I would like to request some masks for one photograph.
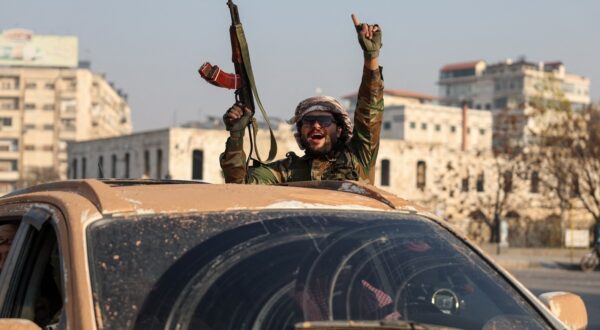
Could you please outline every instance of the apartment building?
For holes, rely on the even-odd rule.
[[[439,88],[439,103],[451,106],[461,106],[465,101],[469,108],[490,110],[519,107],[527,102],[533,97],[543,97],[552,98],[557,96],[547,92],[550,88],[561,93],[576,108],[582,107],[590,103],[590,79],[583,76],[567,73],[565,65],[561,62],[545,62],[533,63],[522,58],[516,61],[510,59],[497,63],[489,64],[482,60],[449,64],[441,68],[438,82]]]
[[[439,98],[425,94],[401,89],[385,89],[384,94],[384,101],[385,107],[381,135],[382,139],[400,140],[418,144],[440,145],[455,150],[492,150],[493,117],[491,112],[474,109],[470,109],[463,104],[459,106],[446,106],[437,104]],[[356,94],[351,94],[343,97],[347,106],[354,105],[356,101]]]
[[[35,35],[30,31],[20,29],[4,31],[0,39],[0,195],[40,179],[62,179],[67,177],[67,142],[78,141],[127,134],[132,131],[131,117],[126,95],[105,79],[104,75],[92,72],[88,64],[79,62],[77,50],[78,40],[72,36],[51,36]]]

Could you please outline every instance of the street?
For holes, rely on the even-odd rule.
[[[555,291],[566,291],[580,295],[585,302],[588,314],[588,329],[600,329],[600,299],[600,271],[585,273],[577,269],[541,268],[530,268],[528,269],[509,269],[510,272],[536,295],[546,292]]]

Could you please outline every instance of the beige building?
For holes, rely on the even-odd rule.
[[[395,139],[382,139],[375,171],[375,185],[410,200],[423,204],[474,238],[484,240],[489,236],[489,228],[482,223],[483,216],[490,217],[498,190],[498,175],[504,175],[504,167],[497,167],[505,160],[494,158],[490,149],[484,150],[468,149],[463,151],[443,144],[410,141]],[[224,148],[228,133],[222,128],[170,128],[117,137],[69,143],[69,178],[141,178],[193,180],[200,180],[211,183],[220,183],[224,182],[218,159]],[[524,178],[512,172],[510,194],[501,215],[510,219],[511,244],[545,244],[550,239],[561,244],[561,231],[567,220],[561,218],[555,197],[540,186],[540,173],[530,172]],[[296,144],[291,126],[282,123],[275,132],[278,143],[278,159],[283,158],[288,150],[302,155]],[[584,211],[573,210],[571,215],[575,222],[568,225],[586,229],[588,222]],[[262,154],[266,154],[269,146],[268,131],[260,130],[258,144]],[[557,225],[548,230],[547,223]]]
[[[229,133],[223,129],[178,128],[180,127],[137,133],[116,137],[69,143],[68,153],[69,165],[69,178],[143,178],[158,179],[199,180],[212,183],[224,183],[218,158],[225,146],[225,142]],[[274,132],[278,142],[278,153],[277,158],[284,158],[287,151],[295,151],[300,154],[298,147],[291,131],[291,126],[283,124]],[[263,156],[267,154],[269,146],[269,136],[268,131],[261,130],[258,136],[259,151]],[[246,142],[246,153],[248,146]]]
[[[553,87],[562,92],[575,108],[584,106],[590,103],[590,79],[583,76],[567,73],[565,65],[560,62],[543,62],[535,63],[520,59],[516,61],[508,59],[499,63],[489,64],[482,60],[460,63],[448,64],[441,68],[439,79],[439,102],[446,105],[459,106],[465,101],[470,108],[488,110],[518,107],[527,102],[533,97],[540,96],[549,81],[553,83]]]
[[[492,114],[488,111],[484,111],[459,107],[438,105],[436,97],[416,92],[396,89],[385,89],[384,94],[384,100],[385,108],[382,127],[381,138],[385,139],[400,140],[420,144],[440,145],[455,150],[490,150],[492,146],[493,121]],[[356,103],[356,93],[342,97],[346,102],[346,106],[350,108]]]
[[[78,141],[131,133],[132,128],[130,110],[125,95],[106,80],[104,76],[93,72],[77,61],[77,37],[49,36],[38,36],[24,30],[6,30],[0,40],[0,45],[5,53],[0,56],[0,193],[4,193],[39,179],[48,179],[65,178],[67,173],[67,142]]]

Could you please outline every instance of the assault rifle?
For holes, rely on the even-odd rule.
[[[219,87],[231,89],[235,89],[235,97],[236,103],[241,103],[250,109],[254,115],[255,109],[254,97],[269,128],[271,139],[271,145],[267,162],[273,160],[277,152],[277,146],[270,122],[258,95],[251,65],[248,47],[243,28],[240,20],[237,6],[231,0],[227,0],[227,4],[229,8],[231,17],[231,25],[229,29],[232,51],[232,60],[235,70],[235,74],[225,72],[215,65],[214,66],[207,62],[202,65],[199,70],[200,75],[207,81],[212,84]],[[253,149],[253,145],[256,140],[256,136],[257,126],[254,117],[248,127],[250,138],[250,151],[248,160],[252,157]],[[262,161],[257,150],[256,155],[259,161]]]

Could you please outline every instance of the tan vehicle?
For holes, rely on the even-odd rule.
[[[555,293],[545,295],[546,307],[517,281],[441,220],[422,209],[388,193],[355,182],[329,181],[297,183],[285,186],[223,185],[175,182],[83,180],[51,183],[16,192],[0,198],[0,225],[19,225],[0,275],[0,329],[313,329],[449,329],[553,329],[584,328],[588,321],[581,298],[571,294]]]

